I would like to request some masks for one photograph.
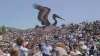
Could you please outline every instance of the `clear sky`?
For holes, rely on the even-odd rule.
[[[100,0],[0,0],[0,26],[3,25],[10,27],[20,28],[23,29],[30,28],[34,28],[35,25],[41,25],[39,21],[37,19],[38,11],[35,9],[34,9],[32,5],[34,4],[38,4],[51,8],[51,12],[49,16],[49,19],[51,23],[55,22],[52,20],[52,14],[55,13],[59,15],[63,18],[65,19],[65,21],[61,20],[58,20],[58,25],[63,24],[73,23],[77,23],[88,20],[89,21],[98,20],[96,19],[100,20]]]

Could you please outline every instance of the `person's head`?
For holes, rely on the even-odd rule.
[[[60,47],[65,48],[65,44],[61,42],[57,42],[55,45],[55,47]]]
[[[46,45],[49,45],[51,43],[49,42],[51,41],[47,40],[45,41]]]
[[[19,56],[19,50],[16,48],[11,48],[10,51],[10,55],[13,56]]]
[[[40,51],[39,44],[36,44],[35,47],[36,50],[39,51]]]
[[[17,38],[16,42],[18,46],[22,46],[24,42],[24,38],[22,37],[18,37],[20,38]]]

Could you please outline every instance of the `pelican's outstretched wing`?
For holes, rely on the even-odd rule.
[[[38,20],[41,21],[41,24],[46,26],[50,25],[50,22],[48,20],[48,16],[50,12],[50,8],[45,7],[40,5],[35,4],[34,7],[35,9],[39,10],[38,16]]]

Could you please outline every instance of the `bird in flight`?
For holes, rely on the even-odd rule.
[[[42,25],[47,26],[53,25],[57,25],[57,19],[55,18],[58,18],[63,20],[65,20],[56,14],[53,14],[52,17],[55,22],[52,24],[49,22],[48,17],[49,14],[51,10],[50,8],[46,7],[40,5],[34,4],[34,8],[38,10],[39,10],[38,15],[38,19],[41,23]]]

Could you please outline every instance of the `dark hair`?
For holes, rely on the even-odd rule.
[[[10,51],[10,55],[13,56],[18,56],[19,54],[19,50],[16,48],[11,48]]]
[[[0,44],[0,49],[2,47]]]
[[[19,37],[16,41],[17,45],[19,46],[23,45],[24,39],[25,38]]]

